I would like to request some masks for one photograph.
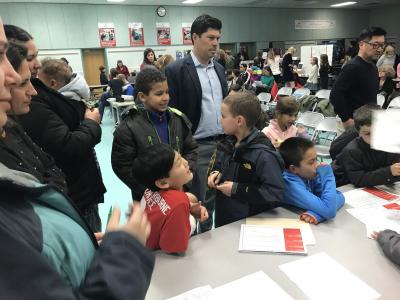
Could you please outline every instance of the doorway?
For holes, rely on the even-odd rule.
[[[83,52],[83,62],[85,79],[89,86],[92,85],[100,85],[99,70],[99,66],[101,65],[105,66],[105,56],[104,49],[84,49]]]

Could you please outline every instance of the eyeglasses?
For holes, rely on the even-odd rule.
[[[380,49],[378,48],[384,49],[386,45],[385,43],[373,43],[366,41],[362,41],[365,43],[371,45],[373,49]]]

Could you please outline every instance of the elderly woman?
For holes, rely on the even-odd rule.
[[[379,75],[379,89],[378,93],[384,95],[385,97],[385,103],[383,104],[383,108],[386,108],[389,103],[388,102],[389,97],[393,92],[395,87],[395,83],[392,79],[395,77],[395,73],[394,68],[390,65],[389,65],[383,64],[385,65],[381,65],[378,69]]]
[[[382,55],[379,59],[376,65],[378,68],[383,65],[388,65],[394,67],[394,66],[396,59],[396,55],[395,48],[391,45],[390,44],[386,46],[383,54]]]

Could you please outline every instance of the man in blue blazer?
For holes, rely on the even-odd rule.
[[[167,66],[166,73],[169,88],[170,100],[169,105],[184,112],[192,123],[192,133],[199,146],[199,152],[196,173],[193,178],[192,191],[207,208],[210,216],[209,220],[200,224],[200,232],[210,230],[212,226],[212,214],[214,210],[214,198],[211,193],[206,198],[207,186],[207,168],[217,143],[221,139],[223,132],[221,124],[221,114],[220,110],[222,101],[227,96],[227,82],[224,68],[213,59],[218,48],[222,25],[220,20],[207,15],[201,15],[194,20],[191,29],[191,35],[194,49],[186,57]]]

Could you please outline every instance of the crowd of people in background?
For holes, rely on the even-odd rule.
[[[54,299],[62,296],[69,299],[144,299],[154,266],[154,256],[151,251],[160,249],[168,253],[185,253],[191,236],[285,204],[300,209],[299,219],[314,225],[333,218],[344,203],[344,196],[336,187],[350,183],[359,188],[400,181],[400,155],[371,149],[372,112],[382,108],[376,105],[378,92],[385,96],[385,108],[397,89],[393,80],[400,72],[399,59],[394,47],[385,43],[386,32],[380,27],[363,29],[358,42],[347,54],[353,57],[343,68],[333,84],[329,102],[340,119],[338,133],[344,133],[332,143],[332,165],[318,164],[316,148],[305,128],[295,124],[302,105],[295,97],[278,95],[279,87],[297,88],[305,86],[313,93],[330,87],[329,75],[332,69],[326,54],[310,58],[311,67],[306,82],[300,83],[294,62],[295,48],[289,46],[282,58],[273,50],[259,51],[251,61],[244,47],[235,55],[218,47],[222,26],[221,20],[208,15],[201,15],[192,22],[191,33],[193,47],[189,54],[178,60],[167,54],[157,58],[152,48],[145,49],[139,71],[132,70],[119,59],[107,76],[107,67],[99,66],[100,83],[106,87],[98,102],[98,108],[89,105],[90,91],[87,82],[63,60],[49,58],[39,61],[35,40],[28,32],[16,26],[0,24],[0,173],[1,194],[0,209],[1,273],[6,274],[11,268],[19,280],[3,275],[2,294],[5,298],[31,299],[33,290],[37,299]],[[110,155],[114,173],[131,189],[133,202],[124,225],[119,225],[120,211],[115,207],[107,224],[101,224],[97,205],[103,202],[106,190],[94,147],[101,141],[104,110],[109,100],[124,101],[124,96],[132,97],[136,103],[126,109],[115,131]],[[399,233],[386,230],[374,234],[386,255],[394,261],[400,263]],[[269,121],[257,95],[263,93],[271,94],[270,100],[277,103]]]

